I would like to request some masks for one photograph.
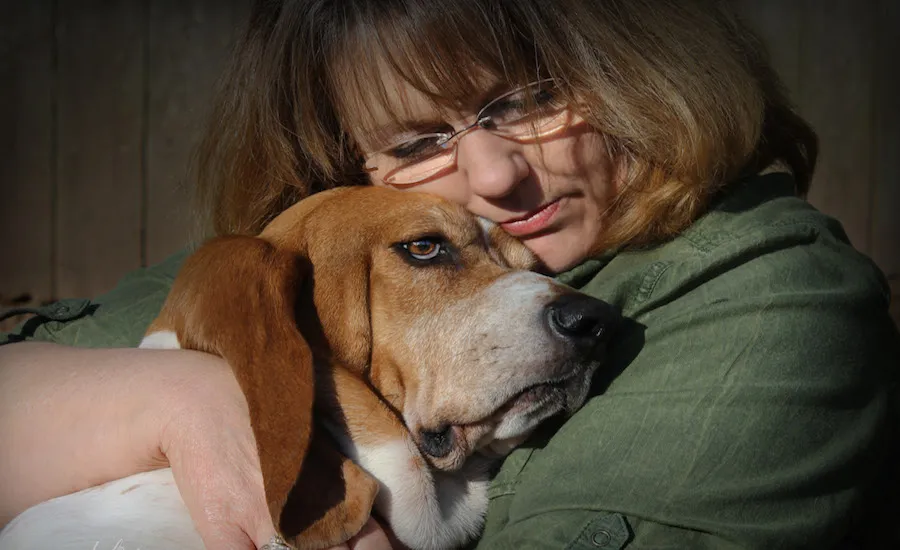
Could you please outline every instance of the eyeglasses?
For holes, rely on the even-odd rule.
[[[543,79],[513,90],[489,102],[477,113],[474,123],[457,131],[419,134],[365,157],[364,170],[369,173],[381,172],[381,181],[396,187],[405,187],[420,183],[434,176],[456,161],[456,145],[463,136],[478,127],[503,137],[514,139],[527,139],[533,142],[550,136],[566,127],[570,120],[566,106],[556,98],[552,79]]]

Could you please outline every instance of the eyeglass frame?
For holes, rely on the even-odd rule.
[[[480,127],[500,137],[511,138],[515,136],[496,133],[486,125],[493,120],[490,115],[480,116],[484,111],[500,100],[539,84],[554,83],[555,79],[547,78],[534,81],[506,92],[494,98],[485,104],[476,114],[476,121],[460,129],[449,132],[434,132],[418,134],[400,142],[391,145],[372,153],[365,157],[373,158],[401,145],[427,136],[441,136],[442,141],[436,144],[443,148],[453,147],[453,159],[441,166],[438,170],[445,168],[455,162],[456,147],[461,138],[473,130]],[[401,183],[384,181],[389,185],[398,188],[405,188],[420,185],[435,174],[430,174],[414,181]],[[431,156],[394,169],[393,172],[422,162],[426,162],[442,153],[436,153]],[[363,163],[363,171],[369,175],[379,170],[377,166],[367,168],[368,158]],[[566,127],[566,123],[545,135],[550,135]],[[560,113],[567,110],[568,106],[560,106]]]

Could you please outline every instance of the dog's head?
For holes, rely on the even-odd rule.
[[[526,247],[489,222],[474,217],[459,206],[431,195],[360,186],[323,192],[302,201],[275,218],[258,237],[227,237],[209,242],[188,259],[157,322],[150,330],[175,330],[181,346],[215,352],[229,361],[247,398],[260,455],[269,506],[279,530],[303,548],[341,543],[358,530],[368,515],[378,487],[367,475],[328,447],[328,441],[312,428],[314,361],[325,368],[315,381],[318,402],[333,405],[344,415],[368,416],[369,411],[353,408],[351,395],[336,388],[327,371],[340,368],[386,408],[436,470],[457,471],[473,453],[502,456],[531,433],[541,420],[558,413],[574,411],[585,400],[592,374],[602,360],[603,345],[619,315],[608,305],[530,271],[538,262]],[[307,483],[341,484],[343,490],[326,511],[323,497],[310,498]],[[378,426],[370,427],[364,437],[378,438]],[[295,521],[301,511],[308,519]]]
[[[474,451],[504,454],[551,414],[574,411],[585,399],[592,374],[601,360],[604,343],[619,316],[610,305],[569,289],[544,276],[526,271],[538,265],[533,253],[492,223],[474,217],[459,206],[430,195],[368,187],[333,190],[274,220],[260,236],[282,249],[293,249],[310,263],[311,303],[299,303],[298,320],[306,336],[321,335],[312,342],[315,354],[326,354],[358,374],[398,413],[428,461],[441,470],[457,470]]]

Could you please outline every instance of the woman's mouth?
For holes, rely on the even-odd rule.
[[[560,203],[560,199],[556,200],[541,207],[538,210],[531,212],[520,218],[501,223],[500,226],[509,234],[515,237],[519,238],[536,234],[547,228],[559,209]]]

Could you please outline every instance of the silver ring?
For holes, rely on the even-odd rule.
[[[267,543],[262,546],[259,550],[293,550],[291,546],[289,546],[283,538],[278,535],[274,535]]]

